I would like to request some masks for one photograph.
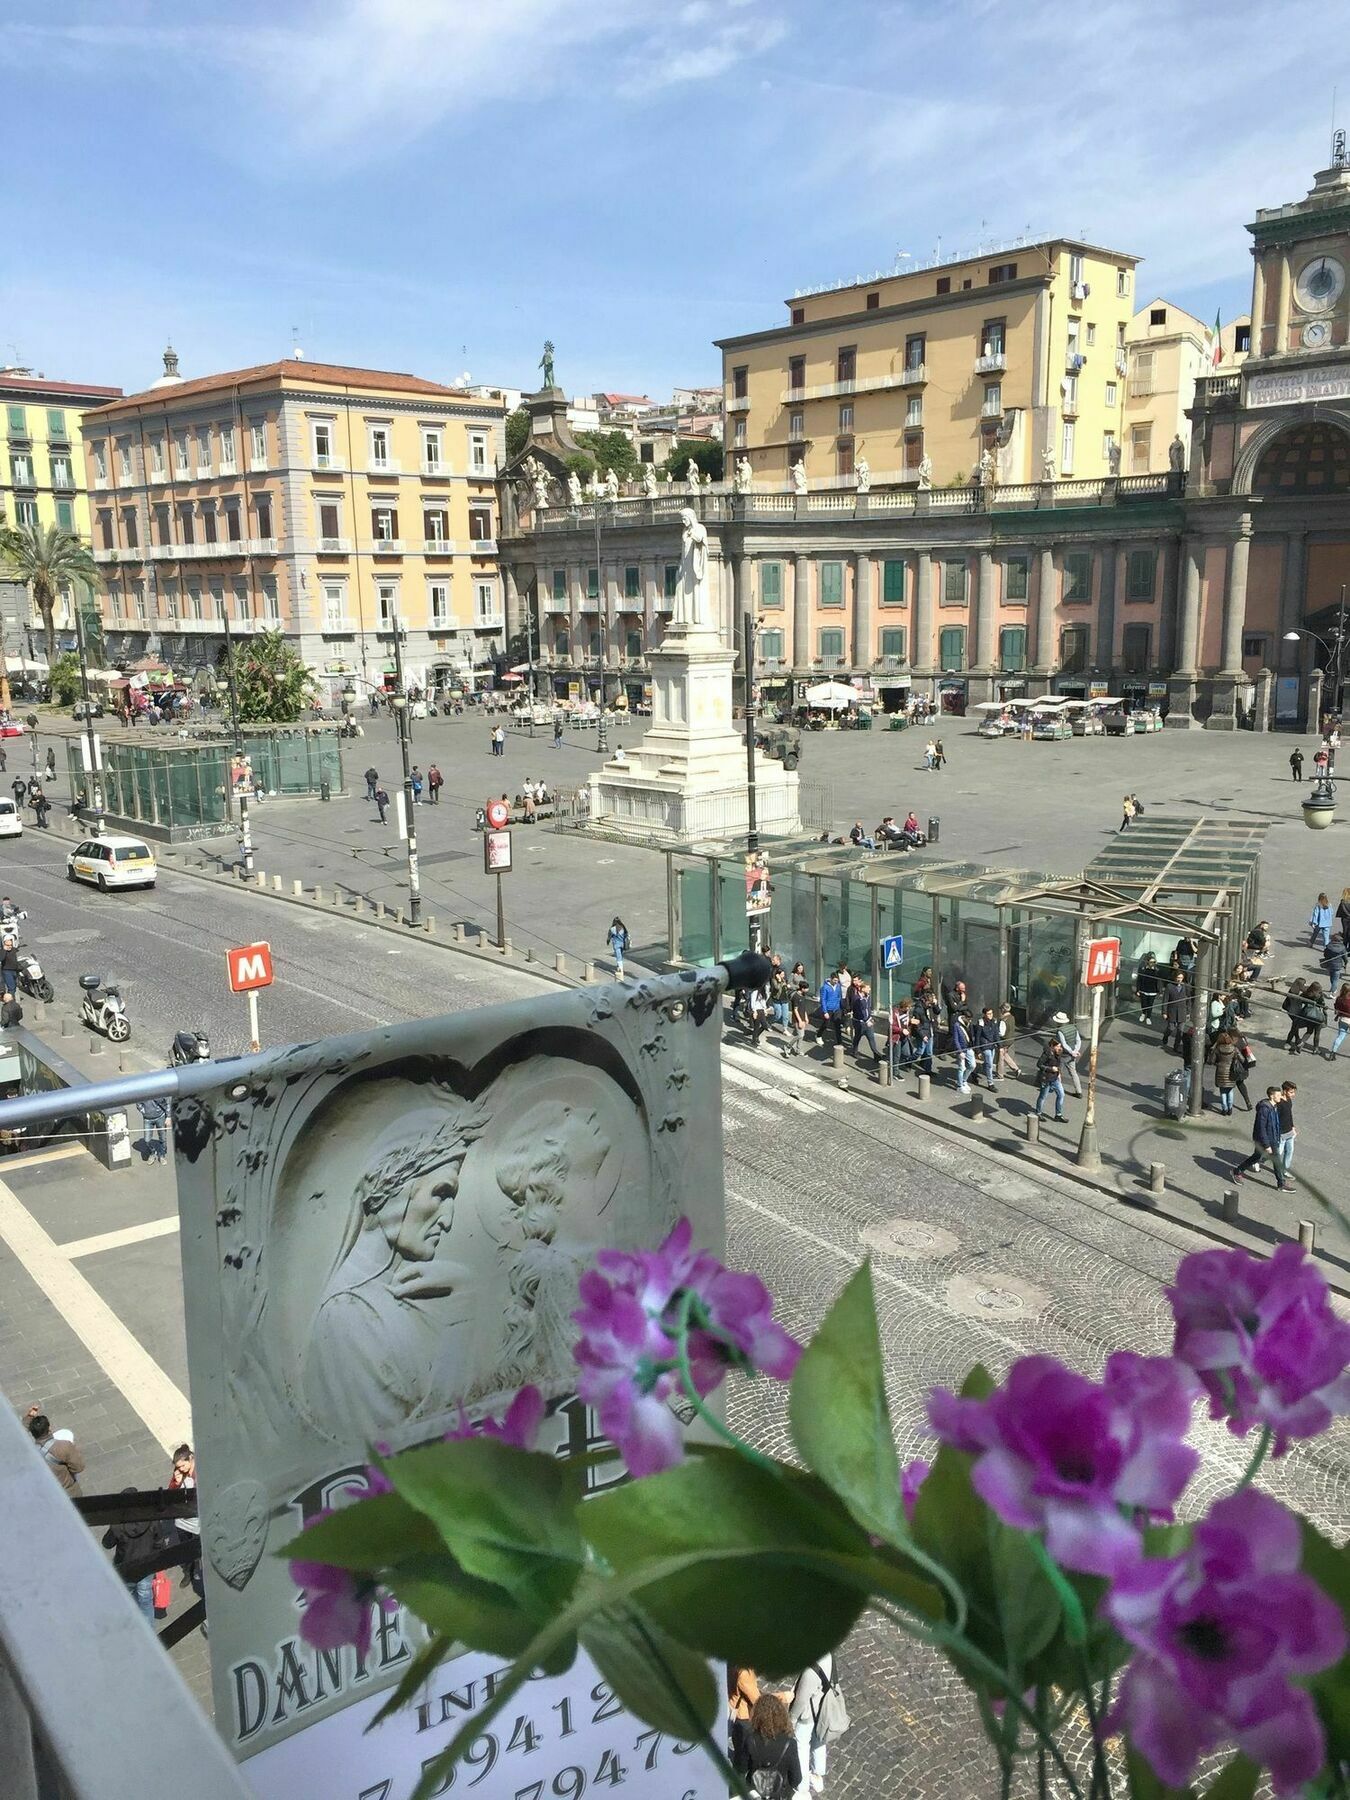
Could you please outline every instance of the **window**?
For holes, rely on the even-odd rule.
[[[133,471],[133,466],[131,444],[130,439],[120,439],[118,443],[119,470],[121,479],[131,479]]]
[[[848,346],[838,349],[836,361],[836,380],[838,384],[852,383],[856,377],[856,347]]]
[[[844,602],[843,563],[839,561],[823,561],[818,565],[819,573],[819,603],[823,606],[842,606]]]
[[[1028,598],[1029,572],[1029,559],[1025,557],[1009,557],[1004,564],[1004,576],[1003,597],[1006,602],[1026,602]]]
[[[314,462],[321,467],[330,466],[333,460],[333,430],[330,423],[323,421],[313,421],[312,426],[312,447]]]
[[[881,629],[879,636],[880,653],[883,658],[904,661],[906,656],[906,631],[904,627],[886,627]]]
[[[323,501],[318,506],[320,540],[332,542],[340,538],[340,507],[336,501]]]
[[[443,444],[443,433],[439,427],[423,427],[421,434],[421,458],[424,472],[431,474],[440,473],[444,463]]]
[[[202,502],[203,541],[207,544],[214,544],[217,540],[217,521],[215,504],[211,502]]]
[[[560,568],[552,570],[551,583],[551,595],[554,600],[565,600],[567,596],[567,578],[565,569]]]
[[[921,428],[923,421],[923,396],[919,392],[907,396],[905,424],[906,428],[913,429]]]
[[[747,442],[747,424],[744,417],[737,417],[733,422],[733,442],[735,447],[744,448]],[[642,459],[646,461],[655,460],[650,454],[651,446],[643,446],[642,448],[650,453]]]
[[[1002,318],[985,320],[982,328],[980,342],[982,355],[1006,355],[1006,320]]]
[[[965,559],[953,559],[943,564],[942,603],[946,605],[965,605],[967,598],[967,585],[968,571]]]
[[[1016,280],[1017,276],[1018,265],[1014,262],[991,266],[988,273],[988,282],[992,284]],[[969,282],[962,285],[968,286]]]
[[[372,537],[378,542],[395,542],[398,537],[398,516],[396,508],[389,504],[381,503],[372,505],[371,518]]]
[[[273,520],[271,499],[267,494],[255,495],[254,502],[257,534],[260,539],[271,539],[273,535]]]
[[[428,586],[428,606],[432,629],[444,629],[450,625],[450,591],[449,584],[444,582],[430,582]]]
[[[781,628],[762,629],[758,636],[758,648],[760,660],[766,663],[779,663],[784,659],[785,635]]]
[[[926,353],[926,334],[918,333],[907,336],[905,344],[905,371],[915,373],[922,369],[925,363]]]
[[[598,600],[600,596],[600,573],[598,567],[588,567],[587,574],[586,597],[593,600]]]
[[[215,620],[224,621],[227,616],[227,610],[223,582],[213,580],[210,584],[211,615]]]
[[[951,293],[951,278],[947,276],[937,278],[935,291],[936,295],[940,296]]]
[[[499,610],[495,585],[491,582],[475,582],[475,622],[481,626],[495,626],[498,621]]]
[[[184,545],[193,545],[195,541],[195,510],[193,504],[189,502],[180,505],[178,509],[179,521],[180,543]]]
[[[875,310],[879,309],[880,303],[880,295],[879,291],[873,291],[866,294],[865,305],[865,310]]]
[[[161,477],[166,473],[165,460],[165,448],[162,436],[153,436],[150,440],[151,468],[153,476]]]
[[[70,458],[66,455],[52,455],[51,460],[51,481],[54,488],[68,489],[73,487]]]
[[[1118,384],[1114,382],[1107,382],[1105,393],[1105,403],[1108,408],[1113,409],[1118,405]]]
[[[26,408],[18,405],[12,405],[7,408],[9,436],[28,437],[26,415]]]
[[[1151,648],[1151,627],[1146,624],[1126,624],[1122,633],[1122,667],[1125,673],[1138,674],[1146,672],[1150,666]],[[1248,654],[1247,646],[1248,640],[1244,640],[1244,656]],[[1259,639],[1255,641],[1259,644],[1264,641]]]
[[[33,458],[24,452],[11,455],[11,472],[12,484],[16,487],[34,487],[33,474]]]
[[[738,399],[748,398],[748,366],[742,365],[733,369],[732,376],[733,398]]]
[[[789,418],[789,438],[795,446],[804,438],[804,413],[800,411],[793,411]]]
[[[1242,656],[1244,661],[1251,660],[1261,660],[1265,657],[1268,640],[1264,635],[1244,635],[1242,642]],[[1142,627],[1146,632],[1149,627]]]
[[[236,619],[243,623],[250,622],[253,615],[252,601],[247,585],[241,582],[233,583],[234,609]]]
[[[171,516],[169,506],[164,502],[153,507],[155,540],[159,546],[168,546],[172,544]]]
[[[1081,284],[1084,278],[1084,260],[1081,253],[1071,253],[1069,265],[1070,281],[1076,285]]]
[[[679,573],[679,564],[664,564],[663,569],[663,596],[667,599],[674,599],[678,593]]]
[[[203,427],[198,430],[196,438],[197,470],[198,475],[209,475],[212,470],[212,455],[211,432],[209,427]]]
[[[16,523],[21,526],[38,524],[38,511],[37,504],[34,500],[20,499],[15,502]]]
[[[964,627],[948,627],[939,632],[939,663],[942,671],[952,671],[964,669],[966,632]]]
[[[279,622],[281,616],[277,578],[273,576],[264,576],[261,583],[263,598],[263,608],[266,619],[270,622]]]
[[[143,624],[147,619],[147,605],[146,598],[142,584],[138,581],[133,588],[133,595],[136,618]]]
[[[1080,550],[1064,551],[1062,564],[1063,572],[1062,598],[1065,603],[1085,603],[1090,601],[1092,586],[1092,557],[1090,551]]]
[[[398,609],[399,589],[397,583],[378,583],[376,588],[380,627],[391,630],[398,623]]]
[[[589,653],[592,658],[598,658],[601,652],[602,644],[602,636],[599,630],[592,630],[589,635]]]
[[[1131,426],[1130,441],[1131,467],[1133,473],[1140,474],[1149,472],[1151,453],[1151,424]]]
[[[1165,326],[1167,322],[1167,309],[1163,307],[1150,308],[1149,321],[1150,326]]]
[[[106,445],[99,443],[92,446],[92,451],[96,480],[100,485],[107,481],[107,468]]]
[[[1072,474],[1075,442],[1075,427],[1073,419],[1064,419],[1062,428],[1061,473],[1066,476]]]
[[[268,463],[267,432],[265,421],[255,420],[250,423],[250,465],[255,470],[266,468]]]
[[[845,440],[840,440],[836,447],[836,472],[840,477],[851,475],[854,471],[854,446],[852,438]]]
[[[790,313],[790,322],[794,325],[799,325],[805,323],[805,309],[802,307],[792,307]]]
[[[1116,450],[1116,440],[1114,431],[1108,430],[1103,433],[1102,457],[1109,470]]]
[[[839,420],[838,429],[842,432],[852,432],[854,424],[854,409],[852,403],[839,405]]]
[[[100,509],[96,515],[96,520],[100,546],[105,549],[111,549],[115,547],[115,542],[113,530],[113,516],[110,509]]]
[[[386,426],[368,426],[368,443],[370,464],[373,468],[382,469],[388,468],[390,464],[390,440],[389,431]]]
[[[1088,663],[1089,641],[1089,631],[1086,625],[1065,627],[1060,634],[1060,666],[1063,673],[1079,673],[1086,669]]]
[[[178,583],[169,581],[164,584],[162,597],[163,601],[163,611],[170,620],[178,620],[180,616],[180,597]],[[194,583],[191,592],[199,594],[199,588]]]
[[[1130,279],[1129,270],[1120,268],[1117,272],[1117,282],[1116,291],[1118,297],[1127,297],[1129,293]]]
[[[629,628],[625,634],[625,653],[630,660],[638,660],[642,654],[642,632],[640,628]]]
[[[839,663],[843,661],[845,632],[840,628],[821,628],[818,633],[819,654],[822,660],[831,663]]]
[[[240,526],[240,515],[238,501],[227,499],[223,504],[224,538],[228,544],[236,544],[241,541]]]
[[[1078,375],[1070,375],[1065,377],[1062,386],[1062,410],[1066,414],[1078,412]]]
[[[1127,563],[1126,600],[1150,601],[1154,598],[1156,566],[1156,550],[1151,547],[1130,549]]]
[[[554,646],[556,654],[560,657],[565,658],[569,656],[570,650],[570,635],[564,624],[559,624],[555,629]]]
[[[788,368],[788,386],[791,391],[798,391],[804,388],[806,360],[804,356],[794,356],[789,359]]]
[[[61,500],[56,505],[57,524],[62,530],[69,531],[74,530],[72,502]],[[129,540],[131,547],[135,547],[135,540],[134,536]],[[133,515],[133,531],[134,529],[134,513]]]
[[[889,605],[904,605],[906,600],[906,562],[902,559],[886,559],[882,566],[882,603]]]
[[[325,581],[320,585],[323,596],[325,627],[330,630],[343,629],[346,613],[346,583],[342,581]]]
[[[1154,352],[1138,350],[1134,354],[1129,377],[1129,391],[1132,396],[1145,397],[1152,395],[1154,388]]]
[[[175,433],[174,448],[175,471],[178,477],[187,477],[190,471],[188,440],[188,436],[186,432]]]
[[[470,431],[469,436],[469,469],[472,474],[485,474],[489,472],[487,448],[488,443],[487,434],[481,431]]]
[[[220,427],[220,456],[222,472],[233,473],[236,467],[234,427],[226,423]]]
[[[636,565],[626,565],[624,571],[624,598],[631,600],[640,600],[641,595],[640,574],[640,568]]]
[[[469,508],[469,534],[471,541],[489,541],[493,535],[492,515],[490,507],[474,505]]]
[[[1081,323],[1079,319],[1071,317],[1067,321],[1067,353],[1070,358],[1076,358],[1080,351],[1080,335]]]
[[[1240,324],[1235,327],[1234,351],[1238,354],[1251,352],[1251,324]]]
[[[444,543],[448,536],[447,526],[448,520],[445,509],[437,507],[423,507],[423,534],[425,543]]]
[[[999,668],[1005,672],[1018,672],[1026,669],[1026,627],[1017,626],[1001,628],[999,636]]]
[[[985,416],[1002,415],[1001,383],[995,382],[986,384],[982,411]]]
[[[1096,341],[1096,327],[1095,323],[1090,322],[1085,325],[1085,342],[1088,347],[1094,346]]]

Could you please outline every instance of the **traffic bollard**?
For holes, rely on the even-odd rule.
[[[63,1016],[61,1021],[60,1034],[63,1036],[70,1035],[72,1031],[72,1021],[68,1018]]]
[[[452,941],[457,944],[464,944],[466,935],[464,924],[460,921],[455,921],[452,926]]]
[[[1040,1116],[1031,1110],[1026,1116],[1026,1140],[1028,1144],[1039,1144],[1039,1138]]]
[[[1166,1166],[1160,1162],[1152,1162],[1149,1166],[1149,1192],[1155,1196],[1165,1192]]]
[[[292,892],[295,897],[301,897],[303,893],[303,884],[301,880],[295,879],[292,883]]]
[[[884,1059],[879,1066],[879,1082],[884,1087],[891,1087],[893,1078],[891,1065],[888,1059]]]
[[[561,975],[567,973],[567,959],[565,954],[561,952],[556,952],[554,958],[555,972]]]
[[[583,978],[584,982],[589,983],[595,980],[596,976],[595,964],[591,961],[587,961],[584,966]]]
[[[322,886],[316,885],[314,889],[314,899],[316,904],[322,904],[324,898]]]
[[[255,883],[258,888],[265,888],[267,880],[266,873],[260,869],[255,871]]]
[[[985,1117],[985,1099],[983,1091],[978,1088],[971,1088],[969,1098],[969,1115],[972,1120],[979,1121]]]
[[[535,962],[535,953],[532,947],[527,947],[524,952],[524,957],[527,964]]]
[[[917,1099],[923,1105],[929,1101],[931,1092],[931,1077],[921,1072],[917,1079]]]
[[[283,889],[283,878],[279,875],[273,875],[273,890],[280,893]]]
[[[505,957],[511,956],[512,952],[512,941],[509,937],[505,937],[502,941],[500,947],[501,954]]]
[[[836,1045],[832,1047],[831,1058],[831,1066],[834,1071],[842,1071],[845,1066],[845,1053],[842,1045]]]
[[[434,933],[435,927],[435,915],[428,915],[424,921],[424,929],[429,934]]]
[[[97,1033],[91,1032],[88,1047],[88,1051],[90,1055],[100,1055],[104,1053],[104,1045]]]
[[[1315,1221],[1301,1220],[1298,1225],[1298,1243],[1311,1254],[1315,1253],[1315,1242],[1316,1230]]]
[[[353,910],[358,915],[364,915],[366,908],[366,903],[363,895],[357,894],[354,898],[354,905]]]
[[[1222,1217],[1225,1222],[1234,1223],[1240,1219],[1238,1191],[1234,1188],[1227,1188],[1223,1190],[1221,1207]]]

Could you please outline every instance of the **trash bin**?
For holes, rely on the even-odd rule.
[[[931,815],[927,822],[927,839],[929,844],[934,844],[938,842],[940,837],[940,818]]]
[[[331,801],[331,783],[329,777],[323,777],[321,780],[320,797],[322,802],[327,802]]]
[[[1179,1120],[1185,1116],[1187,1099],[1189,1069],[1180,1066],[1169,1071],[1164,1082],[1164,1104],[1165,1116],[1170,1119]]]

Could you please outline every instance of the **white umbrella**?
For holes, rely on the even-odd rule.
[[[45,673],[47,669],[46,661],[26,659],[20,656],[6,655],[5,660],[5,665],[8,671],[20,673]]]
[[[842,683],[826,681],[805,689],[804,699],[808,705],[833,710],[841,710],[845,707],[857,704],[859,696],[856,690]]]
[[[974,704],[969,710],[976,711],[996,713],[1004,711],[1008,705],[1013,703],[999,700],[994,700]]]

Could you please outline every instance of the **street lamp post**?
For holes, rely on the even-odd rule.
[[[98,838],[102,830],[103,801],[102,786],[98,764],[99,748],[93,721],[82,613],[76,598],[74,610],[86,743],[86,755],[90,802],[89,820],[91,835]],[[36,763],[36,742],[34,738],[35,767]]]
[[[392,698],[398,729],[402,765],[406,820],[409,887],[409,923],[413,929],[420,927],[421,913],[420,877],[409,744],[410,723],[402,653],[403,629],[399,616],[393,617],[394,653],[397,692]]]
[[[238,799],[241,861],[239,865],[241,879],[248,880],[253,874],[254,862],[249,805],[249,789],[251,782],[251,769],[243,772],[243,778],[236,787],[233,765],[230,780],[231,789]],[[223,616],[225,647],[226,686],[231,716],[233,759],[242,770],[244,751],[238,703],[233,647],[228,611]]]
[[[755,659],[754,654],[756,623],[751,611],[747,608],[742,615],[743,668],[745,687],[745,736],[747,767],[747,863],[759,853],[759,841],[757,811],[756,738]],[[756,953],[761,951],[763,927],[761,914],[752,913],[749,922],[749,948]]]

